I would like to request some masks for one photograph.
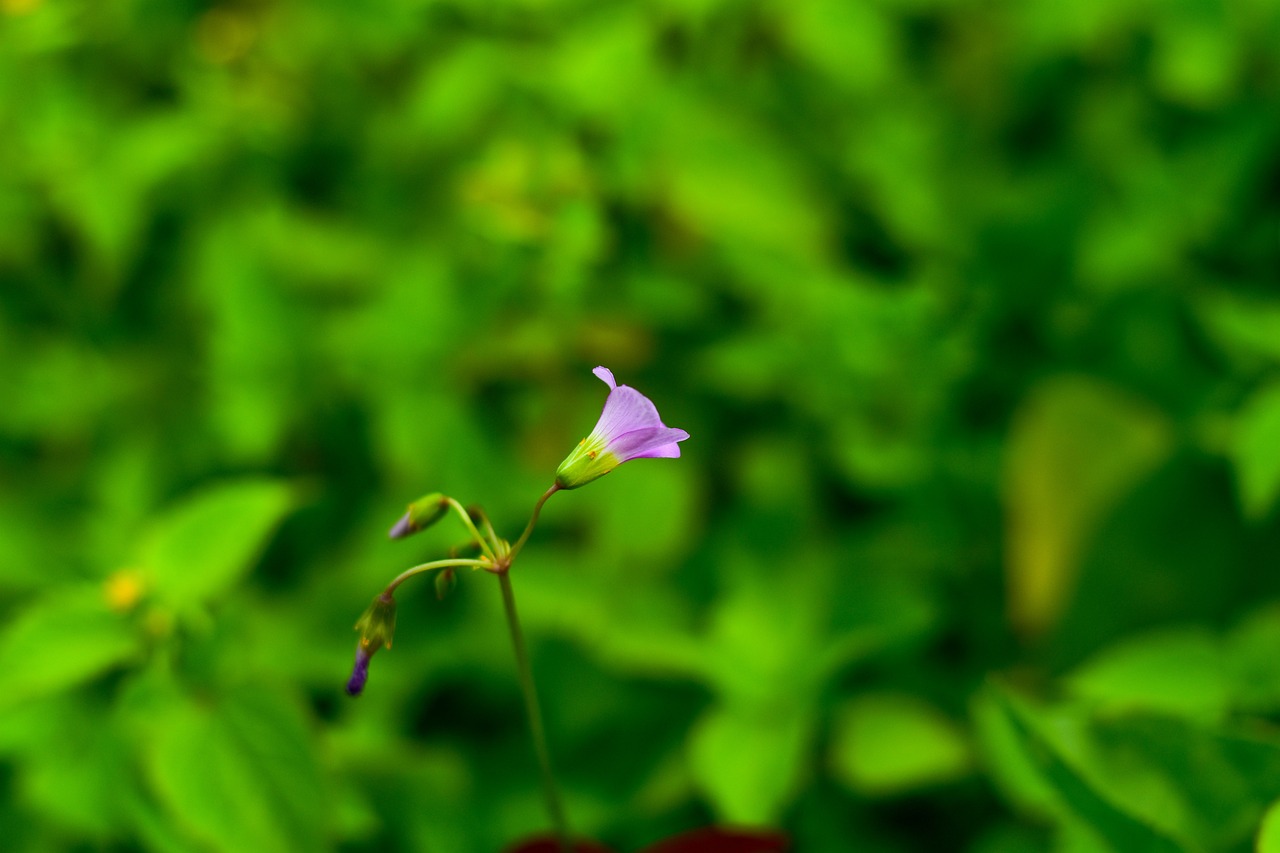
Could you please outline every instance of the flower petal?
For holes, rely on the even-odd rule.
[[[612,389],[616,388],[617,386],[614,376],[608,368],[602,366],[598,366],[593,369],[592,373],[603,381]]]
[[[677,458],[681,455],[678,443],[690,437],[685,430],[660,426],[634,430],[614,438],[606,447],[606,452],[611,453],[618,458],[619,463],[638,458]]]
[[[616,387],[609,394],[600,417],[592,434],[607,443],[620,436],[639,429],[651,428],[664,426],[655,405],[645,396],[629,386],[621,385]]]

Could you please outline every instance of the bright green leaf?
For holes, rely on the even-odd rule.
[[[723,707],[707,712],[690,736],[691,766],[696,784],[706,793],[719,819],[736,824],[768,826],[775,825],[783,809],[798,792],[806,764],[806,754],[813,728],[813,708],[781,705],[771,710],[747,710],[734,707]]]
[[[244,480],[210,488],[187,500],[168,513],[158,522],[144,548],[142,563],[152,580],[157,596],[173,604],[185,606],[204,602],[226,591],[251,569],[275,528],[295,504],[294,490],[281,482],[269,480]]]
[[[1257,519],[1268,514],[1280,492],[1280,384],[1272,384],[1254,395],[1245,406],[1238,420],[1232,451],[1241,503],[1247,516]]]
[[[133,627],[125,617],[108,609],[105,596],[94,589],[52,595],[23,611],[0,633],[0,672],[4,672],[4,690],[0,692],[0,707],[78,685],[133,657],[139,648],[139,639]]]
[[[1211,721],[1218,719],[1225,713],[1228,702],[1228,685],[1222,651],[1216,639],[1204,630],[1155,632],[1127,640],[1105,650],[1076,670],[1068,678],[1068,683],[1077,694],[1092,700],[1111,711],[1146,710]]]
[[[172,816],[192,836],[216,850],[310,851],[320,849],[327,818],[325,795],[315,752],[301,715],[289,703],[269,693],[240,691],[208,705],[194,703],[175,708],[155,723],[153,736],[147,742],[146,768],[154,792]]]
[[[866,795],[890,795],[961,777],[969,771],[971,761],[968,743],[959,728],[943,714],[923,701],[907,695],[887,694],[869,694],[852,700],[837,712],[832,748],[832,760],[838,777],[853,790]]]
[[[1264,817],[1256,839],[1256,847],[1257,853],[1280,853],[1280,800],[1276,800],[1268,809]]]

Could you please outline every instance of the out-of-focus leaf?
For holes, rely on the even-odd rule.
[[[64,591],[47,597],[21,612],[0,634],[0,672],[4,672],[4,689],[0,693],[1,707],[74,686],[128,660],[136,654],[140,645],[137,632],[124,616],[110,610],[105,596],[97,589]]]
[[[1191,629],[1158,632],[1128,639],[1100,653],[1070,674],[1066,681],[1076,693],[1097,703],[1107,711],[1143,710],[1167,713],[1211,722],[1221,718],[1228,706],[1229,687],[1223,654],[1219,642],[1206,631]]]
[[[1168,718],[1132,716],[1113,720],[1096,720],[1090,727],[1090,747],[1079,752],[1099,790],[1129,813],[1162,827],[1194,848],[1210,850],[1229,849],[1248,840],[1267,806],[1280,790],[1280,741],[1266,733],[1213,729],[1196,722]],[[1083,739],[1062,739],[1059,745],[1065,752],[1079,747]]]
[[[1014,734],[1022,741],[1046,783],[1052,788],[1057,804],[1088,825],[1116,853],[1140,850],[1156,853],[1187,853],[1186,847],[1149,823],[1125,811],[1098,791],[1078,768],[1066,761],[1058,746],[1041,730],[1050,722],[1038,719],[1018,701],[996,694]]]
[[[1256,842],[1256,853],[1280,853],[1280,800],[1276,800],[1268,809],[1258,831]]]
[[[327,821],[325,792],[303,718],[291,704],[268,692],[251,692],[241,689],[210,704],[194,703],[172,707],[163,718],[156,720],[146,747],[146,768],[152,789],[171,815],[194,839],[217,850],[313,851],[320,848]]]
[[[1280,606],[1272,605],[1252,613],[1238,624],[1225,640],[1226,667],[1231,684],[1233,706],[1251,712],[1270,712],[1280,707],[1280,641]]]
[[[1280,491],[1280,414],[1280,384],[1273,384],[1257,392],[1244,407],[1237,422],[1232,451],[1241,503],[1246,514],[1255,519],[1263,517],[1271,510]]]
[[[127,827],[126,803],[130,793],[132,768],[127,748],[112,725],[99,714],[81,714],[76,728],[62,732],[56,740],[44,744],[31,764],[23,786],[25,797],[45,815],[80,832],[100,838],[118,834]]]
[[[1095,380],[1079,377],[1060,377],[1040,384],[1023,404],[1012,427],[1005,465],[1003,488],[1008,520],[1006,568],[1008,576],[1010,617],[1016,626],[1031,634],[1040,633],[1055,623],[1071,596],[1079,560],[1097,526],[1138,481],[1156,467],[1171,448],[1170,430],[1160,414],[1120,391]]]
[[[854,791],[871,796],[891,795],[958,778],[969,772],[971,763],[969,746],[959,728],[935,708],[912,696],[892,694],[868,694],[851,701],[836,712],[831,757],[837,776]]]
[[[766,826],[776,823],[783,808],[797,792],[805,772],[804,754],[810,743],[814,721],[814,708],[784,704],[770,711],[723,706],[707,712],[691,734],[689,744],[692,772],[697,785],[707,796],[720,819],[739,825]]]
[[[249,571],[273,531],[295,504],[295,490],[287,484],[272,480],[243,480],[211,487],[185,500],[159,520],[144,546],[141,561],[158,597],[175,606],[183,607],[204,602],[223,593]]]

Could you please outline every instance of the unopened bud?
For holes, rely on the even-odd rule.
[[[449,506],[448,497],[440,493],[432,493],[421,498],[409,505],[407,510],[391,529],[388,534],[391,539],[400,539],[425,529],[438,521],[447,513]]]
[[[346,686],[347,693],[353,697],[361,694],[367,681],[370,661],[373,655],[383,647],[390,648],[394,634],[396,605],[392,594],[384,592],[378,596],[357,621],[355,628],[361,635],[357,644],[355,662],[352,674]]]
[[[455,588],[457,581],[455,570],[451,567],[448,567],[439,572],[436,576],[434,582],[437,599],[442,600]]]
[[[362,642],[357,646],[355,666],[346,686],[346,692],[352,697],[358,696],[362,693],[368,678],[368,672],[371,655],[365,648]]]
[[[360,634],[360,644],[369,650],[370,656],[382,647],[391,648],[395,628],[396,604],[394,597],[391,593],[384,592],[375,597],[371,604],[356,622],[355,628]]]

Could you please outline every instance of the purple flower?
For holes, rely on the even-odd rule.
[[[346,692],[351,696],[358,696],[362,693],[368,678],[369,663],[372,655],[363,642],[359,642],[357,646],[355,663],[352,674],[346,686]]]
[[[636,458],[677,458],[681,455],[678,443],[690,437],[685,430],[665,427],[654,404],[645,396],[631,387],[617,384],[610,370],[601,366],[592,371],[611,388],[596,427],[561,464],[557,472],[556,485],[563,489],[577,488],[609,472],[622,463]]]

